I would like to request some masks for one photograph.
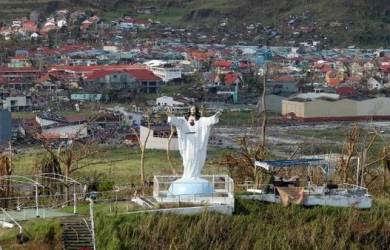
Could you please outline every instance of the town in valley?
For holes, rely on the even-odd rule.
[[[387,1],[379,1],[368,8],[360,1],[320,5],[307,1],[281,1],[280,6],[268,2],[215,0],[205,1],[111,1],[41,1],[1,1],[0,34],[0,249],[318,249],[390,249],[390,77],[390,10]],[[361,14],[361,20],[353,14],[338,19],[343,10]],[[324,16],[332,11],[335,17]]]

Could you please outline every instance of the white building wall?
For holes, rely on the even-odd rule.
[[[334,117],[353,116],[357,116],[356,106],[356,102],[352,100],[347,99],[343,99],[338,101],[332,101],[318,100],[319,99],[312,101],[303,103],[305,104],[304,113],[304,117]]]
[[[171,68],[155,67],[151,67],[152,72],[159,77],[162,78],[163,82],[168,82],[174,79],[181,79],[182,77],[182,70],[179,68]]]
[[[156,98],[156,105],[159,106],[167,106],[171,107],[176,106],[182,106],[185,104],[181,102],[179,102],[174,100],[173,97],[165,96],[160,97]]]
[[[266,110],[269,112],[274,112],[279,114],[282,113],[282,101],[286,99],[285,97],[276,95],[266,95],[265,99],[266,105]],[[261,101],[258,105],[258,109],[261,110],[262,110],[262,106]]]
[[[305,113],[305,103],[303,102],[292,101],[286,100],[282,100],[282,115],[288,115],[289,113],[293,113],[298,117],[304,117]]]
[[[370,99],[358,102],[356,102],[357,104],[357,111],[358,115],[363,116],[369,116],[373,115],[384,116],[390,116],[390,98],[383,97],[379,97],[379,98]]]
[[[146,146],[147,149],[153,149],[166,150],[167,148],[168,142],[168,138],[164,138],[154,137],[153,134],[153,130],[151,130],[150,133]],[[145,142],[148,132],[148,128],[141,125],[140,130],[140,139],[142,143],[146,143]],[[172,138],[170,144],[170,150],[179,150],[178,147],[178,139],[176,138]]]
[[[37,116],[36,115],[35,119],[38,124],[42,127],[48,126],[59,123],[57,122],[41,118]]]
[[[286,115],[289,113],[295,113],[297,117],[309,118],[312,117],[325,117],[370,116],[390,116],[390,98],[382,97],[378,97],[380,98],[375,98],[361,101],[357,101],[349,99],[344,99],[337,101],[333,101],[317,100],[305,102],[284,100],[282,102],[282,115]]]
[[[6,109],[10,110],[13,106],[15,108],[18,107],[26,107],[31,106],[31,103],[28,103],[26,96],[10,96],[12,97],[7,97],[3,102],[3,108]],[[12,106],[12,102],[14,103]]]

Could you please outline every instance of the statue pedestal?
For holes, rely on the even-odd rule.
[[[229,211],[233,211],[234,205],[234,181],[227,175],[204,175],[198,178],[184,178],[181,176],[174,176],[166,175],[164,176],[154,176],[153,187],[153,198],[160,204],[173,204],[188,203],[195,204],[201,207],[204,206],[222,206],[222,209],[229,208]]]
[[[183,177],[173,182],[172,183],[169,188],[167,194],[168,197],[186,196],[211,197],[215,191],[214,190],[213,184],[206,180],[201,178],[185,178]]]

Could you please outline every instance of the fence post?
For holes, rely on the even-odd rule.
[[[35,187],[35,198],[36,212],[36,216],[38,219],[39,215],[39,211],[38,196],[38,185],[36,182]]]
[[[77,213],[76,209],[77,209],[76,205],[77,207],[76,203],[77,197],[76,196],[75,185],[73,185],[74,187],[73,200],[74,200],[73,213],[75,214]]]
[[[92,236],[93,246],[93,250],[96,250],[95,232],[94,225],[93,207],[93,200],[91,198],[87,198],[87,201],[89,201],[90,213],[91,226]]]

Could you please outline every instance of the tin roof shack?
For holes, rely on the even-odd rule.
[[[35,120],[40,125],[41,131],[39,135],[41,139],[52,140],[65,140],[82,139],[88,137],[88,128],[85,117],[80,116],[76,116],[62,117],[57,115],[53,113],[42,113],[37,115]]]
[[[6,146],[7,142],[11,139],[11,131],[12,125],[11,118],[11,114],[9,111],[5,110],[0,110],[0,148]]]
[[[148,139],[146,143],[146,148],[149,149],[155,149],[166,150],[168,145],[169,137],[171,132],[170,127],[167,123],[163,125],[159,125],[151,126],[150,131],[151,129],[150,134]],[[149,131],[148,127],[142,126],[140,126],[140,139],[144,144]],[[177,135],[175,132],[170,143],[170,150],[179,150],[178,146],[178,142]]]

